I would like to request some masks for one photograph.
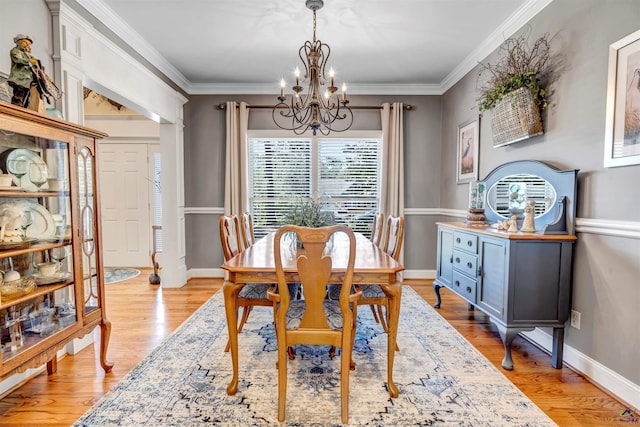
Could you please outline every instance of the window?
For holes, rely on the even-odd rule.
[[[248,186],[249,208],[253,216],[255,237],[260,237],[282,225],[281,219],[290,206],[300,198],[313,198],[322,200],[335,216],[336,222],[348,225],[353,229],[368,235],[373,218],[373,213],[379,210],[380,200],[382,148],[381,139],[377,131],[375,137],[344,137],[274,138],[250,137],[248,144]]]

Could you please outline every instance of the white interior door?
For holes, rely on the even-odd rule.
[[[102,221],[103,255],[104,265],[110,267],[151,267],[150,253],[151,227],[149,203],[148,150],[147,144],[127,143],[100,143],[99,148],[99,161],[100,197]]]

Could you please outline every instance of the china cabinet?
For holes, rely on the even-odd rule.
[[[433,285],[437,300],[435,305],[438,309],[441,303],[440,288],[445,287],[466,300],[472,308],[477,308],[488,315],[497,328],[504,344],[505,354],[501,365],[508,370],[512,370],[511,343],[518,333],[532,330],[536,327],[549,327],[553,329],[552,367],[561,368],[565,325],[570,314],[573,246],[576,240],[574,233],[577,170],[561,171],[549,165],[535,161],[517,161],[498,167],[481,182],[486,186],[486,216],[488,224],[445,222],[438,223],[437,246],[437,275]],[[509,219],[516,222],[518,229],[522,227],[525,209],[530,205],[535,230],[530,232],[510,232],[496,225]]]
[[[106,136],[100,132],[0,102],[0,170],[0,228],[0,335],[2,354],[0,366],[0,378],[46,363],[49,374],[56,370],[56,353],[72,340],[83,336],[100,326],[100,362],[106,373],[113,367],[106,357],[111,326],[106,317],[98,199],[96,162],[97,140]]]

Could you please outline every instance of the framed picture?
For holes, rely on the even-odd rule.
[[[610,45],[606,114],[604,167],[612,167],[640,164],[640,30]]]
[[[459,184],[478,179],[479,134],[479,115],[462,124],[458,127],[457,156],[457,183]]]

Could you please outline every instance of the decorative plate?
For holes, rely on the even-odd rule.
[[[32,277],[34,278],[37,285],[46,285],[60,282],[68,280],[72,275],[68,272],[56,272],[55,274],[48,276],[44,276],[37,273],[34,273]]]
[[[28,192],[36,192],[48,188],[47,179],[48,175],[47,166],[41,157],[36,153],[30,150],[21,148],[12,150],[8,155],[6,161],[6,171],[14,176],[13,181],[17,186],[21,187]],[[30,175],[32,169],[32,165],[35,165],[35,170],[36,176],[42,179],[43,183],[40,187],[32,182]]]
[[[24,212],[31,211],[33,216],[33,222],[26,230],[26,239],[50,239],[54,237],[56,232],[55,220],[49,211],[43,206],[30,200],[16,200],[14,201],[0,204],[0,206],[7,205],[15,205]]]

